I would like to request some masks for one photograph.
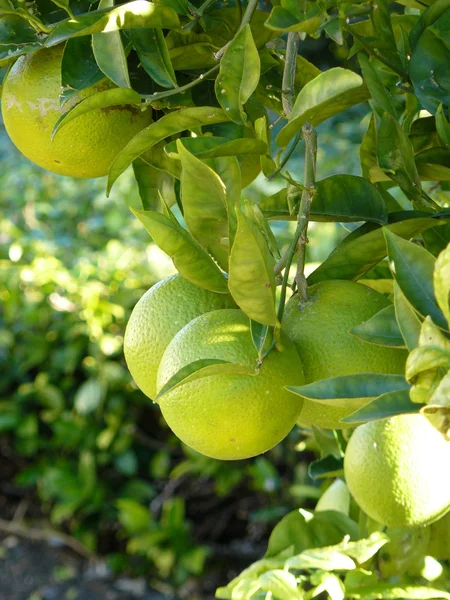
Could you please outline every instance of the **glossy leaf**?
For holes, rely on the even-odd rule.
[[[299,554],[286,560],[286,567],[299,570],[322,569],[328,571],[342,571],[351,570],[356,568],[356,564],[348,555],[341,552],[334,546],[306,550]]]
[[[317,32],[324,20],[323,16],[316,9],[312,12],[317,14],[306,15],[302,15],[303,18],[296,17],[293,13],[281,6],[274,6],[266,22],[266,27],[275,31],[282,32],[295,32],[313,34]]]
[[[200,136],[196,137],[182,138],[183,146],[196,156],[202,159],[251,154],[261,155],[268,151],[268,147],[266,143],[260,140],[253,138],[239,138],[232,140],[223,137],[207,136]],[[177,152],[176,141],[165,145],[165,151],[169,154]]]
[[[450,60],[450,6],[431,24],[425,29],[418,39],[414,47],[409,64],[409,74],[417,97],[423,106],[434,115],[441,103],[447,104],[450,92],[450,79],[448,71],[448,67]]]
[[[409,385],[407,389],[394,390],[383,394],[373,400],[353,413],[341,419],[342,422],[350,424],[367,422],[380,419],[387,418],[401,414],[417,413],[419,408],[417,404],[411,401],[409,395]]]
[[[207,69],[217,64],[217,62],[214,58],[214,53],[220,48],[212,43],[211,37],[204,33],[197,33],[191,32],[182,33],[179,31],[171,30],[165,39],[171,62],[175,70],[194,69]]]
[[[135,29],[130,31],[130,36],[143,68],[158,85],[167,88],[172,88],[177,86],[176,76],[170,58],[169,53],[164,35],[160,29]]]
[[[398,325],[396,318],[394,304],[383,309],[367,321],[351,329],[349,333],[369,343],[384,346],[405,348],[405,343]]]
[[[450,124],[445,114],[442,103],[438,107],[435,118],[436,120],[436,128],[440,138],[450,149]]]
[[[308,474],[312,480],[338,477],[343,475],[344,471],[343,469],[344,465],[343,458],[332,455],[325,455],[325,456],[310,463],[308,467]]]
[[[394,281],[394,303],[396,318],[397,322],[403,338],[408,349],[410,351],[417,347],[420,333],[421,323],[415,311],[405,297],[398,284]]]
[[[416,199],[420,197],[421,189],[421,181],[415,164],[413,147],[410,141],[396,120],[390,114],[385,114],[382,119],[378,131],[377,153],[379,165],[383,172],[399,185],[407,194]]]
[[[228,220],[226,190],[223,182],[215,172],[187,150],[179,139],[177,146],[182,165],[181,184],[181,196],[184,212],[184,218],[188,228],[194,237],[207,252],[212,255],[224,270],[228,270]]]
[[[433,275],[434,289],[437,303],[447,321],[448,326],[450,326],[450,243],[439,255],[436,261]]]
[[[362,173],[364,177],[372,182],[386,181],[390,181],[389,177],[383,173],[378,164],[377,145],[377,127],[375,114],[372,114],[368,127],[363,137],[359,150]]]
[[[241,210],[237,210],[237,230],[231,252],[229,264],[229,290],[239,307],[252,319],[262,324],[272,326],[278,325],[278,321],[275,306],[275,286],[274,269],[275,261],[271,254],[267,243],[263,235]]]
[[[70,38],[75,37],[119,30],[147,27],[167,28],[172,29],[180,26],[177,13],[171,8],[160,4],[156,4],[142,0],[135,0],[122,5],[117,6],[106,13],[102,11],[94,11],[79,15],[74,19],[68,19],[57,24],[45,41],[45,46],[50,47],[58,44]]]
[[[268,223],[257,204],[246,199],[244,202],[244,211],[247,217],[252,221],[262,234],[264,237],[271,253],[276,259],[281,259],[281,254],[276,239]]]
[[[328,279],[343,279],[356,280],[360,278],[387,255],[386,244],[383,234],[383,229],[387,229],[397,235],[408,239],[420,233],[426,229],[438,225],[440,220],[425,216],[427,213],[416,213],[411,211],[390,214],[392,223],[383,228],[370,223],[364,225],[350,234],[337,246],[333,252],[308,278],[308,283],[311,284]]]
[[[225,114],[220,108],[202,106],[183,109],[167,114],[134,136],[121,152],[117,155],[110,168],[108,178],[107,193],[109,193],[115,181],[136,158],[156,144],[166,138],[182,131],[197,128],[203,125],[208,125],[229,120]]]
[[[430,346],[419,347],[415,348],[410,354],[407,361],[406,376],[409,381],[413,382],[418,375],[423,372],[439,368],[450,369],[450,349],[429,345]]]
[[[285,570],[278,569],[268,571],[259,577],[258,581],[260,588],[266,592],[273,594],[274,597],[283,600],[302,600],[303,596],[297,588],[297,581],[295,575]]]
[[[274,346],[274,341],[273,330],[269,327],[250,319],[250,328],[252,339],[254,345],[259,357],[262,358],[267,355],[268,351]]]
[[[431,228],[424,232],[422,236],[424,241],[424,244],[427,250],[436,257],[444,250],[450,242],[450,223],[448,223],[442,227],[436,228]]]
[[[448,181],[450,180],[450,148],[435,147],[433,148],[428,148],[415,155],[415,160],[418,173],[422,179]]]
[[[96,62],[101,71],[119,87],[131,88],[126,55],[123,45],[120,30],[101,33],[96,33],[92,35],[92,47]],[[98,7],[99,9],[114,8],[114,0],[100,0]]]
[[[298,95],[293,107],[288,123],[280,132],[277,138],[277,144],[282,147],[286,146],[290,140],[302,127],[307,122],[314,126],[354,105],[366,100],[369,96],[368,90],[363,84],[362,78],[354,72],[342,68],[336,67],[323,72],[304,86]]]
[[[410,585],[406,583],[392,583],[384,582],[367,585],[359,585],[354,589],[351,587],[347,587],[346,591],[349,596],[355,598],[360,598],[366,600],[396,600],[400,599],[417,600],[450,600],[450,594],[438,588],[434,588],[429,585],[424,586],[420,585]]]
[[[187,231],[182,228],[171,213],[166,215],[151,211],[138,211],[132,211],[143,224],[157,245],[172,258],[175,266],[182,276],[200,287],[221,293],[227,293],[227,282],[224,275],[211,258],[192,237]]]
[[[133,169],[138,188],[143,210],[156,210],[161,208],[160,195],[164,198],[167,205],[172,206],[176,201],[174,189],[174,178],[171,174],[156,168],[146,162],[141,157],[133,162]]]
[[[367,55],[363,53],[359,53],[358,57],[362,72],[364,81],[368,88],[374,102],[376,106],[392,115],[393,118],[396,118],[396,113],[392,98],[389,92],[384,85],[377,72],[372,65]]]
[[[128,105],[135,105],[139,106],[141,101],[139,94],[133,90],[126,88],[114,88],[99,92],[88,97],[77,104],[72,108],[61,116],[56,122],[52,132],[52,138],[56,135],[59,130],[73,120],[89,111],[113,106]]]
[[[378,50],[376,54],[381,56],[385,59],[399,72],[403,74],[404,65],[399,53],[393,29],[392,21],[388,7],[388,0],[381,0],[373,5],[371,13],[371,19],[375,36],[375,40],[370,40],[370,45]]]
[[[424,316],[430,315],[435,322],[442,327],[446,327],[446,321],[436,302],[433,286],[433,272],[435,264],[435,259],[428,251],[421,247],[397,236],[391,231],[385,230],[385,234],[391,268],[396,281],[406,298],[418,313]]]
[[[64,48],[61,66],[61,85],[63,89],[62,98],[65,101],[80,90],[82,90],[94,84],[105,76],[99,69],[94,57],[92,48],[91,39],[87,37],[69,39]]]
[[[252,36],[250,26],[246,25],[232,40],[226,50],[220,62],[220,70],[215,82],[215,93],[220,104],[231,120],[239,124],[247,123],[247,117],[244,111],[244,106],[256,88],[260,75],[260,61],[258,51]]]
[[[410,388],[402,375],[385,375],[373,373],[360,373],[358,374],[341,376],[317,381],[303,386],[286,386],[286,389],[309,400],[327,405],[333,400],[333,406],[349,407],[352,403],[348,401],[353,399],[359,401],[363,399],[374,398],[384,393],[396,390]]]
[[[171,377],[159,391],[155,401],[157,404],[162,396],[180,386],[193,381],[206,377],[217,375],[256,375],[256,370],[245,366],[218,359],[212,359],[206,358],[195,361],[184,366]]]

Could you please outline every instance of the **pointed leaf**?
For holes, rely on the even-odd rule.
[[[94,57],[92,47],[91,38],[87,37],[73,38],[68,40],[65,45],[61,65],[61,86],[63,89],[61,106],[68,99],[79,91],[88,87],[103,79],[104,75],[99,69]]]
[[[146,162],[141,157],[133,162],[133,169],[138,188],[143,210],[156,210],[161,208],[160,195],[164,198],[169,207],[176,203],[176,198],[174,188],[174,178],[171,174],[156,168]]]
[[[345,539],[339,546],[342,552],[351,557],[360,564],[364,563],[374,556],[380,548],[386,545],[390,540],[388,536],[384,533],[378,531],[373,533],[367,538],[362,539],[355,541],[349,541]]]
[[[303,596],[297,588],[297,581],[295,576],[287,571],[278,569],[279,570],[274,570],[268,571],[259,577],[258,582],[261,589],[267,592],[271,592],[275,597],[281,600],[302,600]]]
[[[412,382],[416,376],[423,372],[441,367],[445,369],[450,369],[450,349],[443,348],[439,346],[434,346],[430,345],[428,346],[415,348],[409,355],[406,367],[406,376],[408,380]]]
[[[170,58],[169,53],[164,35],[160,29],[134,29],[130,31],[130,36],[143,68],[158,85],[167,88],[172,88],[177,86],[176,76]]]
[[[385,234],[391,268],[396,281],[406,298],[419,314],[425,317],[429,314],[438,325],[445,328],[447,324],[443,315],[436,302],[433,286],[433,274],[435,263],[435,259],[427,250],[401,238],[386,229]]]
[[[177,146],[182,165],[181,184],[181,196],[184,212],[184,218],[188,228],[194,237],[205,250],[214,257],[217,262],[224,270],[228,270],[228,220],[226,190],[223,182],[215,172],[187,150],[179,139]]]
[[[443,104],[441,103],[438,108],[435,115],[436,123],[436,128],[440,138],[449,148],[450,146],[450,124],[445,115],[444,109],[443,108]]]
[[[349,333],[369,343],[384,346],[405,348],[405,343],[398,325],[396,318],[394,304],[383,309],[367,321],[351,329]]]
[[[392,115],[392,117],[396,118],[396,113],[391,95],[383,83],[377,72],[372,65],[367,55],[361,52],[358,57],[362,72],[364,81],[368,88],[375,105]]]
[[[375,114],[372,114],[368,127],[361,143],[359,153],[362,172],[363,176],[371,182],[390,181],[389,177],[383,173],[378,164],[377,145],[377,126]]]
[[[353,413],[341,419],[342,422],[352,424],[357,423],[361,423],[395,416],[400,414],[417,413],[419,408],[417,404],[411,401],[409,395],[409,389],[400,389],[389,392],[383,394],[357,410]]]
[[[68,19],[57,24],[45,41],[45,47],[54,46],[70,38],[98,33],[116,31],[120,29],[129,29],[147,27],[167,28],[172,29],[180,26],[178,15],[172,8],[143,0],[136,0],[113,8],[109,11],[93,11],[78,15],[73,19]]]
[[[110,168],[108,178],[107,193],[109,193],[115,181],[135,159],[157,143],[170,136],[185,130],[194,129],[204,125],[208,125],[229,120],[220,108],[203,106],[183,109],[169,113],[134,136],[121,152],[117,155]]]
[[[407,194],[416,199],[420,197],[421,189],[421,182],[419,177],[414,159],[414,151],[410,141],[396,120],[390,114],[385,114],[382,119],[378,131],[377,153],[379,165],[383,172],[399,185]]]
[[[344,466],[343,457],[339,458],[333,455],[327,455],[310,463],[308,469],[308,474],[313,480],[341,476],[344,472],[343,468]]]
[[[433,278],[436,300],[447,321],[447,323],[450,327],[450,243],[446,249],[441,252],[436,260]]]
[[[151,211],[132,211],[143,224],[157,245],[172,258],[177,269],[181,275],[196,285],[203,288],[220,293],[228,293],[226,278],[211,258],[192,237],[187,231],[182,228],[173,216],[169,216]]]
[[[415,311],[405,297],[398,284],[394,281],[394,302],[396,318],[400,331],[408,349],[410,351],[417,347],[420,333],[421,323]]]
[[[318,30],[324,21],[324,17],[319,14],[316,14],[320,9],[313,10],[309,17],[308,14],[296,17],[293,13],[281,6],[274,6],[265,24],[270,29],[281,32],[299,32],[313,34]]]
[[[314,126],[354,105],[366,100],[369,96],[368,90],[363,84],[362,78],[354,72],[338,67],[336,67],[322,73],[306,84],[299,93],[293,107],[288,123],[280,132],[277,138],[277,144],[282,147],[286,147],[291,138],[301,129],[304,123],[308,122]]]
[[[273,326],[278,325],[278,321],[275,308],[275,286],[274,269],[275,261],[271,254],[266,241],[261,233],[242,211],[237,210],[237,229],[230,256],[229,283],[229,289],[238,306],[252,319],[262,324]]]
[[[191,382],[209,376],[229,374],[256,375],[256,370],[245,366],[218,359],[201,359],[186,365],[173,375],[158,392],[155,402],[157,403],[161,397],[170,391],[183,384]]]
[[[215,93],[220,104],[231,120],[239,124],[248,122],[243,107],[257,87],[260,75],[260,61],[258,51],[254,42],[250,26],[246,25],[230,42],[220,62],[220,70],[215,83]]]
[[[255,154],[260,155],[265,153],[269,150],[267,144],[261,140],[253,138],[238,138],[231,140],[225,137],[205,136],[196,136],[198,137],[183,138],[182,143],[191,153],[201,159],[241,155],[250,155]],[[177,152],[177,145],[175,141],[165,145],[165,151],[169,154]]]
[[[252,339],[254,346],[257,351],[260,358],[264,358],[273,347],[275,344],[275,340],[273,334],[273,330],[269,327],[267,325],[263,325],[253,320],[250,320],[250,327]]]
[[[286,567],[290,569],[306,570],[315,569],[320,569],[329,571],[348,570],[352,570],[356,568],[356,564],[348,555],[341,552],[334,546],[306,550],[298,555],[294,556],[286,561]]]
[[[90,111],[101,108],[106,108],[111,106],[130,105],[140,105],[141,101],[140,95],[133,90],[126,88],[114,88],[99,92],[81,101],[68,111],[59,117],[54,126],[52,133],[52,139],[60,129],[76,118]]]
[[[365,224],[347,236],[335,249],[325,262],[320,265],[308,278],[308,284],[313,284],[328,279],[341,279],[356,280],[360,278],[387,255],[386,244],[382,230],[387,229],[397,235],[408,239],[431,227],[444,222],[437,219],[431,218],[424,213],[409,211],[389,214],[391,223],[384,228],[378,227],[370,223]]]

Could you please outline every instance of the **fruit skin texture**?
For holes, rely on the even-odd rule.
[[[158,373],[158,391],[176,373],[184,366],[197,360],[208,358],[220,359],[248,367],[252,374],[215,374],[182,384],[161,396],[158,403],[169,426],[182,441],[195,450],[209,457],[224,460],[232,460],[248,458],[265,452],[282,440],[294,425],[303,401],[283,388],[284,384],[300,385],[303,381],[302,365],[293,345],[287,337],[283,336],[284,350],[280,352],[274,348],[263,361],[258,372],[256,368],[258,357],[251,338],[248,316],[238,309],[225,309],[205,314],[192,321],[177,334],[167,348],[161,361]]]
[[[309,298],[306,304],[300,309],[298,295],[292,296],[286,304],[282,326],[295,345],[303,365],[306,384],[322,379],[360,373],[400,374],[404,372],[407,351],[370,344],[350,334],[349,330],[365,321],[390,304],[389,300],[383,295],[364,285],[349,281],[337,280],[327,280],[314,285],[308,290]],[[335,407],[322,404],[305,399],[302,411],[299,418],[299,425],[316,426],[331,429],[341,429],[348,426],[338,421],[355,410],[354,400],[351,408]]]
[[[425,526],[439,519],[450,507],[450,479],[445,471],[450,463],[450,442],[431,424],[427,418],[419,414],[408,414],[370,422],[356,428],[347,446],[344,462],[344,473],[350,492],[360,507],[374,520],[390,527],[404,528]]]
[[[156,396],[156,380],[159,364],[165,350],[172,338],[189,322],[200,315],[209,311],[236,306],[230,295],[219,294],[197,287],[181,276],[176,274],[162,280],[149,289],[138,302],[134,308],[127,325],[124,341],[124,351],[128,369],[139,388],[153,400]]]
[[[450,510],[444,517],[430,526],[430,541],[427,550],[427,554],[432,556],[437,559],[442,560],[450,560]]]
[[[106,175],[112,161],[133,136],[151,123],[151,110],[142,111],[137,107],[124,105],[92,110],[75,119],[61,129],[51,142],[52,130],[58,118],[76,104],[95,93],[118,87],[106,78],[74,95],[64,106],[60,107],[59,95],[61,91],[60,71],[64,44],[21,56],[10,69],[3,86],[2,101],[2,114],[8,135],[19,150],[31,161],[49,171],[68,176],[82,178],[92,178]]]

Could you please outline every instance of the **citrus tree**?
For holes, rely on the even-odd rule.
[[[320,458],[310,464],[310,478],[330,481],[314,512],[300,509],[286,515],[274,529],[265,556],[216,593],[219,598],[241,599],[450,598],[444,560],[449,559],[450,461],[450,126],[449,121],[450,1],[361,1],[251,0],[173,0],[118,2],[0,0],[0,63],[3,75],[2,112],[7,134],[24,155],[47,170],[74,177],[107,176],[107,195],[125,169],[132,166],[140,195],[140,207],[131,209],[156,243],[172,258],[178,273],[151,288],[135,306],[125,335],[125,354],[131,374],[142,391],[159,406],[169,426],[191,449],[220,460],[250,458],[271,449],[297,425],[319,450]],[[339,173],[320,179],[320,124],[333,117],[355,118],[348,109],[364,103],[366,131],[360,143],[361,175],[346,174],[346,155]],[[306,271],[309,222],[344,222],[349,232],[322,264]],[[247,187],[256,179],[279,183],[277,192],[252,201]],[[272,222],[289,221],[290,243],[281,247]],[[333,68],[318,69],[324,47],[332,50]],[[304,174],[299,173],[298,158],[303,153]]]

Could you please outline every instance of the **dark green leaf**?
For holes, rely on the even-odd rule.
[[[143,68],[158,85],[168,88],[172,88],[177,86],[176,76],[170,58],[169,53],[164,35],[160,29],[135,29],[130,31],[130,34],[133,44]]]
[[[389,177],[383,173],[378,164],[377,145],[377,127],[375,114],[372,113],[366,133],[365,133],[359,149],[362,173],[364,177],[372,182],[386,181],[390,181]]]
[[[182,165],[181,184],[181,197],[184,210],[184,218],[189,229],[193,236],[207,252],[213,256],[218,263],[224,270],[228,269],[229,240],[227,202],[225,184],[215,172],[187,150],[179,139],[177,146]]]
[[[107,193],[109,193],[115,181],[133,161],[150,148],[167,137],[188,129],[194,129],[202,126],[220,122],[227,121],[228,119],[224,112],[220,109],[216,107],[211,107],[203,106],[183,109],[169,113],[137,134],[116,157],[111,166],[109,172],[107,189]]]
[[[278,321],[275,308],[275,288],[274,267],[275,263],[264,236],[242,211],[237,210],[237,229],[230,256],[229,283],[229,289],[238,306],[252,319],[262,324],[273,326],[278,325]]]
[[[57,24],[45,41],[45,46],[50,47],[58,44],[70,38],[98,33],[116,31],[120,29],[129,29],[147,27],[167,28],[172,29],[180,26],[178,16],[172,8],[159,4],[137,0],[112,8],[109,12],[99,11],[94,11],[77,16],[76,19],[68,19]]]
[[[383,172],[399,185],[406,193],[416,199],[420,197],[421,189],[421,181],[415,164],[413,147],[410,141],[396,120],[390,114],[385,114],[382,119],[378,131],[377,153],[379,165]]]
[[[437,180],[446,181],[450,180],[450,149],[442,147],[424,149],[415,156],[415,160],[418,172],[422,179]]]
[[[384,111],[388,112],[396,119],[396,113],[391,95],[384,85],[377,72],[370,62],[368,57],[363,53],[359,53],[358,57],[363,75],[364,81],[368,88],[375,105]]]
[[[316,8],[316,10],[311,11],[311,15],[307,13],[301,17],[303,18],[297,17],[288,10],[280,6],[274,6],[266,22],[266,26],[271,29],[278,32],[301,32],[311,34],[309,35],[316,33],[324,21],[324,17],[320,13],[320,8]]]
[[[93,54],[91,40],[89,37],[72,38],[67,41],[64,49],[61,67],[61,85],[64,89],[62,95],[64,101],[69,98],[78,91],[86,88],[101,80],[104,76],[98,67]]]
[[[444,143],[450,148],[450,124],[446,117],[443,107],[442,102],[438,107],[435,117],[436,121],[436,128],[438,132],[439,136]]]
[[[309,464],[308,471],[309,476],[313,479],[320,479],[341,476],[343,472],[344,463],[342,458],[335,457],[334,455],[326,455],[325,457],[313,461]]]
[[[217,375],[234,375],[238,374],[249,375],[257,375],[256,370],[245,366],[218,359],[210,359],[206,358],[195,361],[184,366],[171,377],[159,391],[155,400],[156,404],[162,396],[179,386],[202,378]]]
[[[401,414],[413,413],[417,413],[420,407],[411,401],[409,395],[409,389],[402,389],[385,393],[346,417],[340,420],[345,423],[361,423],[390,417]]]
[[[404,66],[398,51],[390,14],[388,8],[388,0],[377,1],[372,7],[371,19],[373,26],[375,38],[373,45],[378,51],[377,55],[386,59],[394,69],[396,69],[402,74]]]
[[[389,230],[385,230],[385,234],[391,268],[396,281],[406,298],[418,313],[424,316],[430,315],[435,322],[442,327],[446,327],[446,321],[436,302],[433,286],[433,274],[435,263],[435,259],[427,250],[401,238]]]
[[[0,67],[6,66],[18,56],[35,51],[41,48],[43,44],[41,38],[34,28],[32,27],[24,16],[19,16],[18,11],[13,11],[9,8],[0,19]]]
[[[220,48],[213,44],[210,36],[203,33],[195,33],[191,31],[183,33],[179,31],[170,31],[166,38],[166,43],[174,70],[206,69],[218,64],[214,57],[214,53]]]
[[[336,248],[326,261],[315,270],[308,278],[308,283],[311,284],[328,279],[344,279],[355,280],[360,278],[371,268],[387,256],[386,244],[383,234],[383,229],[369,222],[348,235]],[[439,220],[426,216],[426,214],[412,211],[390,213],[391,224],[384,227],[397,235],[408,239],[435,225],[439,224]]]
[[[100,92],[88,97],[77,104],[67,112],[60,116],[55,125],[52,132],[52,139],[62,127],[66,125],[74,119],[92,110],[113,106],[128,105],[132,104],[136,105],[140,105],[140,95],[136,92],[128,88],[114,88]]]
[[[307,122],[314,126],[354,105],[366,100],[369,96],[368,90],[363,84],[362,78],[352,71],[338,67],[336,67],[322,73],[305,85],[298,95],[293,107],[288,123],[280,132],[277,138],[277,144],[282,147],[286,146],[290,140],[302,127]]]
[[[394,304],[383,309],[367,321],[351,329],[349,333],[369,343],[384,346],[405,348],[405,343],[398,325],[396,318]]]
[[[436,257],[445,249],[450,242],[450,223],[438,228],[431,228],[426,231],[422,235],[426,249]]]
[[[413,350],[418,345],[421,323],[416,313],[405,297],[398,284],[394,281],[394,303],[397,322],[403,338],[409,351]]]
[[[199,136],[197,137],[183,138],[182,142],[184,147],[197,157],[203,159],[227,156],[231,156],[251,154],[261,155],[268,151],[267,144],[260,140],[253,138],[239,138],[232,140],[223,137],[207,136]],[[169,154],[177,152],[177,144],[174,140],[165,146],[165,151]]]
[[[220,104],[231,120],[239,124],[246,124],[247,117],[244,111],[244,106],[256,88],[260,75],[260,62],[258,52],[249,25],[246,25],[229,44],[220,62],[220,72],[216,79],[215,88],[216,96]]]
[[[188,232],[181,227],[172,214],[166,215],[151,211],[138,211],[132,211],[143,224],[157,245],[172,258],[177,269],[183,277],[202,288],[221,293],[227,293],[227,282],[224,275],[211,258],[192,237]]]

